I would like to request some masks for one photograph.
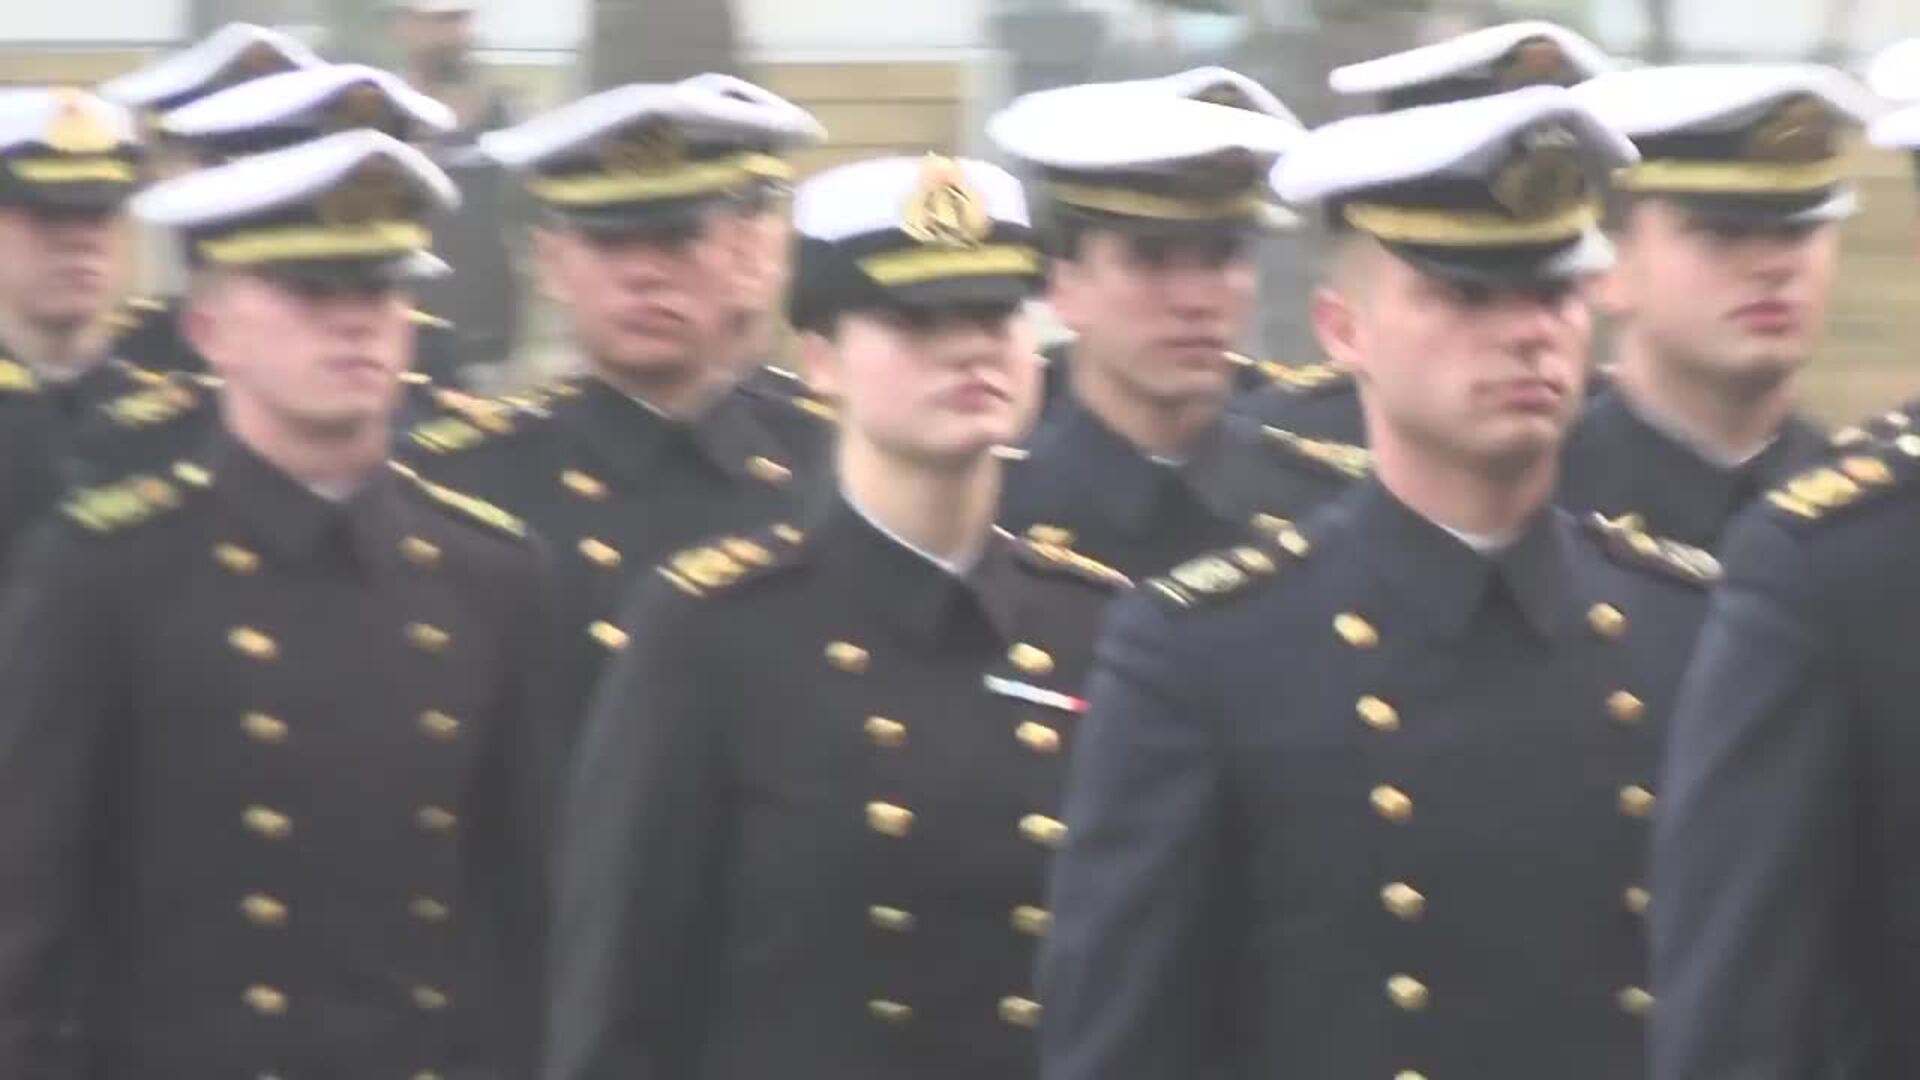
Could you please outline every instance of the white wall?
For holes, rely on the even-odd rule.
[[[140,43],[173,39],[186,23],[186,0],[0,0],[0,42],[45,43]]]
[[[991,0],[733,0],[736,22],[747,50],[764,54],[830,54],[893,51],[928,51],[977,48],[985,43]]]
[[[1822,34],[1824,14],[1837,0],[1678,0],[1675,30],[1682,47],[1737,55],[1799,57]],[[1860,0],[1848,36],[1849,44],[1863,56],[1902,36],[1920,33],[1920,4],[1912,0]],[[1643,0],[1593,0],[1596,32],[1612,48],[1632,48],[1644,36]],[[1754,17],[1764,9],[1764,17]]]

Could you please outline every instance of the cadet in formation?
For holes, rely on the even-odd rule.
[[[127,428],[114,422],[99,406],[149,386],[153,380],[114,358],[106,320],[130,270],[129,227],[123,206],[135,190],[144,155],[131,114],[80,90],[35,87],[0,93],[0,248],[8,253],[0,263],[0,452],[6,472],[0,483],[0,573],[22,532],[54,505],[65,486],[95,474],[110,474],[123,455],[138,456]]]
[[[544,924],[547,710],[540,699],[544,587],[536,553],[517,520],[390,465],[388,425],[407,360],[404,280],[423,264],[424,215],[452,201],[452,185],[418,152],[378,132],[355,131],[181,178],[145,192],[134,208],[151,223],[178,230],[193,279],[185,327],[224,381],[220,429],[191,457],[75,493],[26,548],[0,619],[0,973],[0,1076],[183,1079],[191,1077],[515,1077],[530,1070]]]
[[[766,145],[792,146],[822,137],[817,124],[798,110],[774,109],[692,85],[633,85],[604,92],[485,138],[482,146],[505,166],[523,172],[546,217],[534,236],[545,287],[568,311],[585,369],[496,407],[416,426],[408,452],[424,473],[521,515],[555,546],[558,579],[557,628],[568,698],[562,717],[578,716],[606,656],[625,647],[629,631],[617,624],[619,601],[628,578],[705,535],[763,524],[794,513],[823,468],[832,431],[823,407],[808,397],[775,397],[741,391],[736,348],[738,217],[734,202],[769,173],[786,174],[787,162],[764,152]]]
[[[278,83],[263,100],[249,97],[257,82],[271,76],[325,67],[327,63],[298,41],[280,32],[244,23],[233,23],[184,50],[101,85],[102,96],[139,112],[158,133],[153,147],[158,176],[169,177],[330,132],[351,128],[393,126],[402,138],[423,139],[453,123],[444,106],[414,93],[396,106],[392,85],[401,81],[387,74],[378,89],[390,98],[385,106],[374,104],[366,92],[347,93],[362,80],[347,80],[329,94],[316,93],[297,115],[288,103],[289,87],[312,87],[313,83]],[[183,326],[185,296],[157,299],[137,297],[126,302],[119,318],[118,354],[154,371],[205,372],[209,366],[187,338]],[[416,308],[408,310],[417,340],[410,369],[450,386],[460,364],[452,324]],[[189,106],[229,90],[239,91],[180,126],[167,120]],[[290,114],[275,116],[270,100]]]
[[[1327,283],[1313,298],[1313,325],[1328,356],[1359,373],[1376,473],[1298,529],[1188,561],[1119,602],[1102,639],[1064,804],[1068,838],[1055,866],[1053,919],[1042,962],[1043,1074],[1051,1080],[1162,1080],[1170,1076],[1622,1079],[1641,1075],[1647,992],[1642,924],[1650,899],[1643,867],[1663,725],[1715,566],[1704,553],[1550,506],[1558,446],[1578,410],[1590,322],[1579,288],[1607,257],[1592,220],[1602,176],[1634,160],[1631,146],[1555,86],[1337,123],[1314,132],[1280,167],[1279,193],[1341,224]]]
[[[1571,86],[1612,68],[1612,60],[1594,43],[1566,28],[1547,22],[1528,20],[1484,28],[1433,43],[1336,68],[1329,75],[1329,89],[1370,113],[1383,113],[1498,94],[1533,85]],[[1308,437],[1344,443],[1365,443],[1365,427],[1361,412],[1361,395],[1353,374],[1325,361],[1278,368],[1272,386],[1242,402],[1242,411],[1260,421]],[[1588,386],[1590,398],[1604,385],[1596,381]]]
[[[1032,951],[1047,927],[1043,869],[1063,833],[1055,808],[1098,617],[1124,578],[1063,548],[1026,543],[992,527],[1001,467],[992,450],[1016,436],[1038,397],[1038,369],[1019,306],[1039,286],[1041,262],[1018,181],[985,163],[931,158],[865,161],[824,174],[799,189],[794,210],[801,243],[790,310],[809,372],[842,406],[836,494],[811,514],[675,554],[637,591],[628,619],[636,637],[610,668],[582,740],[562,836],[546,1080],[742,1080],[779,1074],[805,1078],[1010,1078],[1034,1076]]]
[[[1612,178],[1608,228],[1620,257],[1594,293],[1616,330],[1608,371],[1612,389],[1588,406],[1564,453],[1561,501],[1571,510],[1635,516],[1643,528],[1692,544],[1715,548],[1737,510],[1831,451],[1827,434],[1794,411],[1802,374],[1822,340],[1836,267],[1841,223],[1856,203],[1846,163],[1847,145],[1873,107],[1867,92],[1838,71],[1813,65],[1656,66],[1601,75],[1573,90],[1605,122],[1634,140],[1644,160]]]
[[[1920,998],[1920,972],[1911,955],[1913,912],[1920,909],[1920,863],[1912,845],[1920,820],[1913,774],[1920,761],[1913,711],[1920,685],[1912,644],[1920,635],[1920,573],[1911,556],[1920,538],[1920,440],[1901,413],[1902,434],[1847,451],[1778,487],[1734,526],[1726,543],[1727,580],[1717,594],[1674,720],[1652,867],[1660,897],[1653,923],[1654,978],[1660,1004],[1652,1036],[1653,1080],[1792,1080],[1823,1075],[1889,1080],[1920,1075],[1920,1035],[1911,1018]],[[1872,139],[1887,149],[1920,150],[1920,104],[1878,119]],[[1910,52],[1906,76],[1920,87],[1920,58]]]
[[[1161,571],[1201,551],[1289,527],[1293,518],[1339,492],[1365,470],[1364,451],[1291,437],[1228,412],[1236,367],[1227,354],[1252,307],[1256,280],[1250,248],[1269,208],[1265,173],[1302,131],[1267,108],[1235,108],[1165,92],[1153,84],[1089,84],[1035,94],[1017,101],[988,125],[995,142],[1040,174],[1035,187],[1050,241],[1050,303],[1078,335],[1069,372],[1069,391],[1010,468],[1001,520],[1009,529],[1045,543],[1068,544],[1134,577]],[[1251,81],[1221,72],[1225,88],[1257,105]]]

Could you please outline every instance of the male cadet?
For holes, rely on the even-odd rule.
[[[95,406],[147,385],[138,372],[113,359],[104,321],[130,269],[129,228],[122,208],[137,186],[142,162],[141,146],[131,114],[90,94],[66,87],[12,90],[0,99],[0,265],[0,470],[0,569],[23,529],[52,506],[62,488],[96,465],[106,466],[108,451],[129,450],[122,430],[107,421]]]
[[[1914,716],[1920,681],[1912,644],[1920,635],[1920,569],[1911,557],[1920,539],[1920,437],[1907,432],[1870,449],[1849,450],[1777,488],[1736,523],[1726,543],[1727,580],[1717,593],[1674,717],[1652,865],[1658,896],[1652,928],[1655,989],[1659,997],[1651,1054],[1654,1080],[1794,1080],[1826,1076],[1881,1080],[1920,1076],[1920,971],[1911,950],[1920,879],[1913,839],[1920,826],[1920,800],[1912,778],[1920,760]],[[1872,141],[1891,149],[1920,148],[1920,104],[1878,119]]]
[[[496,413],[446,418],[416,427],[411,450],[422,470],[454,487],[480,494],[524,518],[554,545],[559,562],[557,607],[569,720],[579,714],[604,658],[624,646],[628,633],[614,622],[625,581],[706,534],[749,527],[791,513],[824,464],[832,428],[811,400],[771,398],[738,390],[735,345],[737,225],[733,202],[766,168],[762,144],[812,141],[818,126],[694,86],[637,84],[602,92],[484,139],[481,146],[508,168],[523,172],[546,217],[533,236],[545,290],[569,312],[585,368]]]
[[[1595,519],[1580,522],[1550,505],[1559,442],[1578,411],[1590,323],[1578,286],[1606,260],[1596,229],[1599,179],[1634,153],[1558,87],[1535,87],[1507,95],[1344,121],[1316,131],[1280,165],[1278,188],[1291,203],[1323,205],[1339,246],[1311,313],[1323,348],[1360,375],[1375,474],[1299,529],[1187,562],[1119,602],[1103,638],[1066,795],[1067,843],[1055,866],[1053,920],[1042,963],[1043,1074],[1051,1080],[1171,1080],[1191,1076],[1624,1080],[1641,1075],[1646,992],[1640,927],[1648,899],[1642,868],[1661,728],[1713,570],[1710,556]]]
[[[1301,135],[1298,127],[1260,113],[1146,91],[1137,84],[1093,84],[1029,95],[989,122],[991,138],[1039,172],[1049,234],[1051,299],[1058,316],[1078,333],[1069,377],[1070,395],[1035,434],[1009,475],[1000,521],[1038,541],[1070,545],[1132,577],[1160,571],[1195,553],[1274,529],[1346,487],[1365,468],[1363,451],[1304,442],[1227,412],[1236,366],[1227,354],[1254,300],[1255,272],[1250,247],[1267,206],[1265,174],[1277,157]]]
[[[1609,373],[1612,390],[1592,401],[1566,445],[1560,499],[1570,510],[1636,515],[1646,530],[1712,549],[1739,508],[1830,451],[1828,436],[1794,412],[1800,377],[1823,335],[1838,255],[1840,222],[1856,203],[1847,177],[1845,140],[1873,107],[1865,92],[1836,70],[1817,66],[1752,64],[1645,68],[1603,75],[1573,90],[1608,124],[1635,140],[1643,161],[1613,178],[1608,225],[1619,259],[1595,291],[1598,305],[1618,321]]]
[[[427,139],[453,122],[445,106],[417,92],[392,75],[355,65],[342,66],[308,81],[286,79],[286,74],[330,67],[299,42],[283,34],[248,24],[231,24],[191,48],[102,85],[102,95],[148,112],[162,175],[175,175],[354,127],[378,128],[414,142]],[[188,341],[181,326],[185,297],[129,299],[120,312],[117,350],[137,364],[158,371],[205,372],[206,363]],[[416,328],[412,369],[448,385],[459,369],[458,337],[449,321],[413,307],[408,315]],[[222,103],[181,125],[169,122],[178,113],[215,95],[224,95]],[[266,129],[256,136],[247,133],[254,124]],[[269,77],[277,80],[261,90],[259,83]]]
[[[1613,67],[1612,61],[1599,47],[1577,33],[1545,21],[1520,21],[1477,30],[1427,45],[1336,68],[1329,76],[1329,88],[1375,113],[1494,95],[1533,85],[1571,86]],[[1365,439],[1355,375],[1328,362],[1278,369],[1271,388],[1243,402],[1242,411],[1262,421],[1307,436],[1357,444]]]
[[[387,426],[407,360],[407,306],[397,282],[425,262],[423,214],[455,193],[424,156],[385,135],[359,130],[178,179],[143,194],[135,212],[180,232],[193,278],[186,330],[224,380],[222,428],[193,456],[75,494],[28,547],[0,618],[0,1014],[0,1076],[175,1080],[191,1077],[520,1077],[528,1074],[542,931],[543,712],[537,699],[543,619],[537,555],[514,518],[391,466]],[[78,1043],[85,1062],[55,1061],[60,1047]]]
[[[1246,110],[1273,118],[1291,128],[1299,128],[1298,119],[1278,98],[1252,78],[1224,67],[1206,66],[1163,77],[1120,84],[1132,88]],[[1073,342],[1070,338],[1042,349],[1045,368],[1039,424],[1065,411],[1060,407],[1071,401]],[[1247,399],[1277,380],[1295,378],[1292,370],[1284,365],[1258,361],[1237,352],[1229,352],[1234,400]],[[1253,223],[1250,248],[1262,231],[1291,226],[1293,218],[1279,207],[1268,206]]]
[[[630,648],[611,665],[582,744],[562,835],[546,1080],[978,1080],[1034,1077],[1032,950],[1045,929],[1044,867],[1062,832],[1055,806],[1099,617],[1124,578],[1060,548],[1027,544],[992,527],[1001,467],[993,449],[1017,436],[1038,396],[1038,371],[1020,303],[1039,286],[1042,264],[1017,181],[992,165],[938,158],[864,161],[820,176],[797,192],[798,270],[790,308],[808,371],[842,407],[837,496],[804,518],[717,538],[673,557],[635,593]]]

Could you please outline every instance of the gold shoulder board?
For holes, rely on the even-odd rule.
[[[1165,575],[1148,579],[1147,588],[1155,595],[1179,608],[1195,608],[1222,598],[1242,593],[1256,583],[1274,577],[1286,562],[1303,560],[1307,546],[1303,544],[1288,548],[1272,544],[1247,544],[1199,556],[1175,567]]]
[[[1262,429],[1268,440],[1293,452],[1299,456],[1322,464],[1353,478],[1363,478],[1371,473],[1371,455],[1366,448],[1341,442],[1309,438],[1277,427],[1267,426]]]
[[[1651,570],[1695,585],[1710,586],[1718,582],[1722,575],[1722,567],[1716,557],[1703,549],[1649,534],[1639,527],[1638,516],[1629,514],[1613,518],[1594,512],[1585,519],[1589,530],[1599,539],[1602,546],[1617,561],[1627,565]]]
[[[479,523],[517,539],[526,537],[527,530],[523,520],[490,502],[429,481],[410,468],[394,463],[394,471],[414,484],[433,501]]]
[[[91,532],[110,533],[149,521],[181,506],[185,500],[181,489],[173,483],[154,474],[142,473],[111,484],[77,490],[63,503],[62,510],[67,517]]]

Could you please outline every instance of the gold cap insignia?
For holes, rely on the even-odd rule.
[[[1572,65],[1564,50],[1555,42],[1544,37],[1533,37],[1520,42],[1502,58],[1495,73],[1495,83],[1501,90],[1511,90],[1534,85],[1568,85],[1576,81]]]
[[[406,217],[410,195],[397,170],[383,161],[375,160],[361,165],[342,183],[320,199],[317,208],[319,219],[329,225],[356,225],[379,221],[389,221]]]
[[[1754,160],[1783,163],[1808,163],[1824,161],[1837,155],[1837,126],[1832,112],[1816,98],[1800,94],[1779,104],[1753,129],[1746,142],[1746,156]]]
[[[657,172],[686,161],[687,149],[683,133],[676,127],[656,120],[635,127],[609,140],[601,150],[601,160],[609,171],[635,173]]]
[[[364,81],[349,87],[333,102],[326,115],[326,124],[330,130],[340,131],[364,128],[372,128],[389,131],[398,127],[398,115],[379,86]]]
[[[991,231],[992,223],[980,197],[957,162],[943,156],[929,155],[923,168],[919,184],[906,207],[902,230],[918,243],[948,247],[970,248],[979,245]]]
[[[114,148],[119,140],[100,114],[89,102],[83,92],[64,87],[58,93],[56,110],[43,135],[44,144],[58,153],[75,155],[104,153]]]
[[[1572,134],[1563,128],[1551,127],[1534,133],[1525,141],[1516,157],[1499,171],[1489,187],[1495,201],[1515,217],[1524,220],[1547,218],[1577,206],[1588,194],[1587,177]]]

